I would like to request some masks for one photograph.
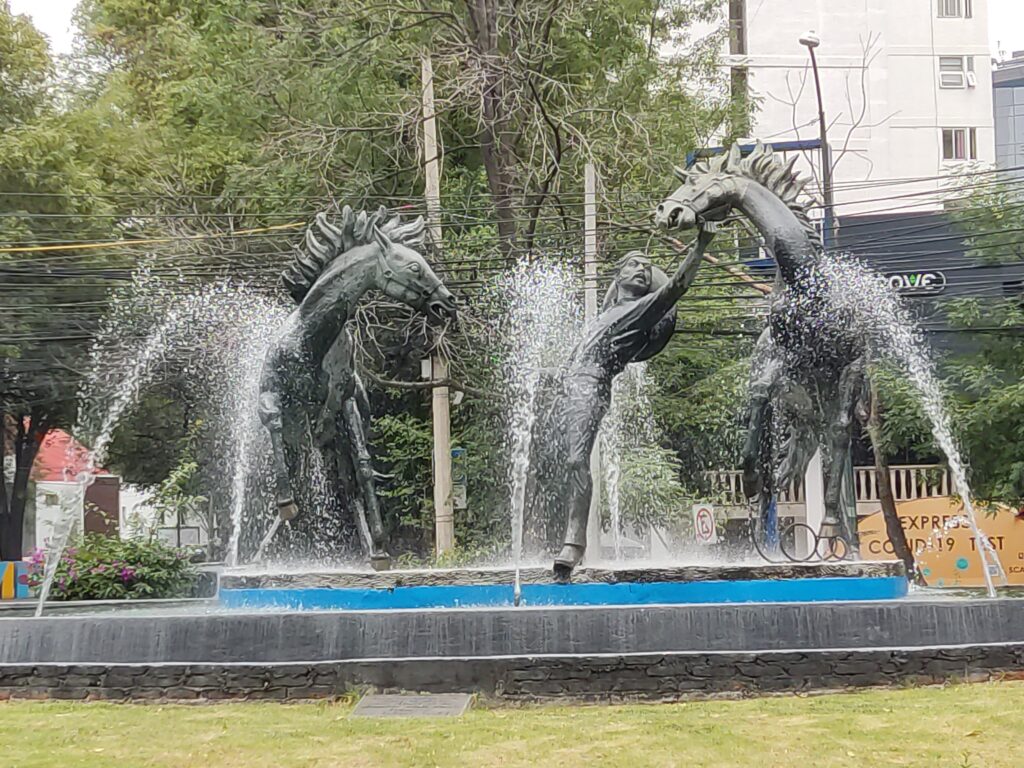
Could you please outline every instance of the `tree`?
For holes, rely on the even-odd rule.
[[[938,360],[945,398],[962,452],[968,461],[971,489],[975,498],[1020,507],[1024,502],[1024,391],[1021,381],[1024,376],[1024,309],[1020,295],[1005,295],[1012,284],[1001,285],[1001,294],[945,301],[944,315],[950,326],[949,342]],[[1022,202],[1015,184],[972,168],[950,183],[946,208],[964,240],[968,255],[981,265],[1020,263],[1019,210]],[[885,442],[893,450],[910,450],[924,456],[938,453],[912,387],[903,379],[883,373],[879,381],[882,400],[886,405],[883,432]]]
[[[303,0],[285,5],[266,0],[86,0],[80,10],[81,49],[72,69],[63,119],[74,118],[103,184],[94,201],[104,201],[121,238],[171,238],[173,242],[118,250],[182,292],[214,277],[246,278],[259,290],[271,292],[297,229],[225,234],[298,223],[342,203],[398,205],[421,199],[420,58],[428,52],[433,59],[445,164],[443,180],[444,277],[468,300],[516,255],[578,260],[581,252],[580,196],[583,165],[592,160],[602,169],[604,209],[610,219],[645,217],[653,191],[664,186],[670,167],[734,117],[725,87],[716,77],[714,46],[691,46],[687,55],[664,56],[666,49],[688,38],[693,20],[712,17],[715,3],[705,0],[605,0],[588,4],[524,4],[498,0],[449,1],[426,7],[406,2],[381,4],[358,0]],[[430,511],[422,500],[429,454],[415,437],[429,410],[422,391],[380,383],[417,380],[419,361],[435,342],[418,321],[380,301],[363,312],[360,325],[361,364],[373,374],[371,397],[375,414],[408,411],[408,420],[381,421],[375,438],[388,469],[415,447],[417,469],[397,473],[402,483],[393,492],[395,526]],[[499,414],[483,397],[472,396],[456,411],[454,428],[487,483],[471,483],[471,508],[487,510],[486,519],[465,519],[466,531],[492,529],[504,513]],[[144,402],[118,435],[111,454],[128,480],[165,476],[181,463],[166,446],[179,444],[189,429],[180,412],[164,413],[158,393]],[[445,335],[454,377],[493,390],[485,346],[468,326]],[[716,355],[713,345],[700,359],[681,354],[676,363],[709,372]],[[169,371],[160,392],[177,390],[181,372]],[[620,244],[609,233],[604,256],[614,264]],[[700,371],[675,371],[680,380],[699,380]],[[156,451],[144,434],[167,436]]]
[[[97,303],[105,290],[106,269],[86,265],[82,254],[71,250],[39,251],[65,243],[110,236],[110,223],[98,194],[103,187],[83,148],[76,118],[60,111],[53,89],[55,73],[43,38],[25,17],[12,15],[7,2],[0,3],[0,158],[0,286],[0,439],[0,460],[11,455],[15,468],[10,483],[0,472],[0,559],[16,559],[22,556],[22,531],[32,465],[45,434],[56,426],[67,426],[74,417],[77,361],[97,315]]]

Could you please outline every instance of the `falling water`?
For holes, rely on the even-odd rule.
[[[169,333],[179,324],[178,311],[172,310],[167,318],[143,344],[134,363],[124,374],[103,416],[85,466],[75,479],[79,489],[74,502],[69,505],[61,505],[60,516],[47,547],[44,576],[40,589],[35,615],[41,616],[53,582],[59,561],[76,526],[77,510],[84,508],[85,493],[94,480],[97,469],[103,462],[114,430],[127,409],[137,401],[141,389],[147,382],[156,368],[156,364],[166,347]],[[82,506],[77,505],[80,498]]]
[[[631,363],[613,380],[611,404],[600,430],[601,458],[614,556],[617,561],[623,558],[623,490],[623,465],[626,456],[638,450],[658,446],[663,438],[656,419],[650,395],[654,384],[648,374],[648,363]]]
[[[925,344],[916,325],[894,291],[883,277],[860,262],[849,258],[821,259],[815,268],[821,279],[818,283],[827,287],[824,293],[835,316],[832,322],[849,323],[854,330],[870,341],[876,353],[893,361],[901,367],[920,394],[923,409],[930,422],[934,438],[946,456],[955,485],[963,498],[964,512],[954,520],[970,528],[977,542],[988,595],[994,597],[993,571],[1005,582],[1005,573],[997,555],[988,539],[979,529],[961,454],[955,440],[932,361],[921,351]]]
[[[225,559],[226,566],[237,566],[240,561],[240,546],[244,512],[246,508],[248,481],[260,452],[266,453],[267,436],[258,416],[258,405],[260,390],[260,377],[264,360],[271,346],[287,334],[294,332],[297,323],[290,319],[280,320],[284,311],[276,307],[259,307],[259,311],[249,318],[248,327],[266,322],[272,325],[279,324],[276,330],[255,336],[233,370],[226,400],[227,409],[234,412],[228,419],[233,431],[232,441],[237,447],[237,457],[233,466],[231,486],[231,531]]]
[[[538,395],[546,377],[556,376],[567,349],[571,348],[580,331],[579,307],[573,296],[573,280],[570,271],[558,265],[521,265],[502,278],[499,286],[510,302],[504,328],[503,382],[510,415],[508,438],[510,454],[510,507],[513,560],[516,572],[516,597],[519,593],[519,571],[522,563],[526,496],[533,436],[539,409]]]
[[[614,424],[607,429],[603,428],[600,434],[601,459],[605,484],[605,494],[608,504],[609,524],[613,545],[613,559],[621,562],[623,555],[620,492],[620,485],[622,454],[622,448],[619,431]]]
[[[80,409],[73,434],[94,436],[85,467],[76,478],[82,498],[106,459],[111,440],[123,417],[133,409],[146,387],[173,364],[195,397],[217,421],[218,431],[226,437],[232,481],[232,540],[237,547],[247,476],[252,469],[259,436],[255,404],[258,393],[259,369],[275,329],[281,326],[286,310],[245,286],[227,282],[211,284],[184,295],[180,286],[165,283],[141,273],[126,294],[117,298],[94,346],[80,395]],[[36,615],[42,614],[61,557],[75,528],[82,505],[76,502],[62,507],[60,517],[49,540]],[[142,338],[141,343],[131,344],[132,339]]]

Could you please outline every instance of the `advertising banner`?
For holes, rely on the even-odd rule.
[[[976,537],[970,527],[957,521],[963,510],[962,502],[950,497],[935,497],[897,503],[897,510],[912,553],[918,553],[917,562],[926,583],[934,587],[983,587],[985,583]],[[987,536],[1002,564],[1010,585],[1024,585],[1024,522],[1011,508],[1001,505],[978,505],[975,510],[982,535]],[[887,535],[881,509],[860,520],[859,526],[861,557],[866,560],[894,560],[893,549]]]

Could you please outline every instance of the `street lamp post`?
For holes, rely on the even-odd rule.
[[[815,50],[820,44],[820,39],[813,30],[807,33],[799,39],[800,44],[806,46],[809,52],[815,84],[818,105],[824,202],[823,243],[826,249],[833,247],[834,203],[833,198],[832,170],[830,153],[827,137],[827,127],[823,104],[819,73],[816,58]]]
[[[809,52],[814,78],[818,105],[824,210],[822,233],[822,242],[826,251],[834,247],[834,206],[831,159],[827,136],[827,129],[815,50],[822,41],[812,29],[798,40]],[[806,522],[810,530],[817,530],[817,535],[822,537],[833,536],[841,529],[839,521],[825,509],[822,475],[822,458],[820,448],[812,458],[804,475]],[[817,545],[817,538],[808,538],[805,545],[811,553]],[[852,465],[845,477],[852,482]]]

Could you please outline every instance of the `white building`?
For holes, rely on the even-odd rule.
[[[973,163],[994,164],[992,80],[987,30],[987,0],[721,0],[730,20],[730,38],[724,60],[731,70],[734,93],[746,86],[757,106],[749,135],[769,141],[813,140],[819,137],[818,105],[808,51],[798,40],[811,29],[822,41],[816,50],[830,145],[833,153],[835,198],[838,216],[938,208],[939,177],[961,170]],[[817,177],[820,158],[809,151],[801,162]],[[900,196],[899,200],[880,201],[882,196]],[[908,184],[911,179],[930,179]]]

